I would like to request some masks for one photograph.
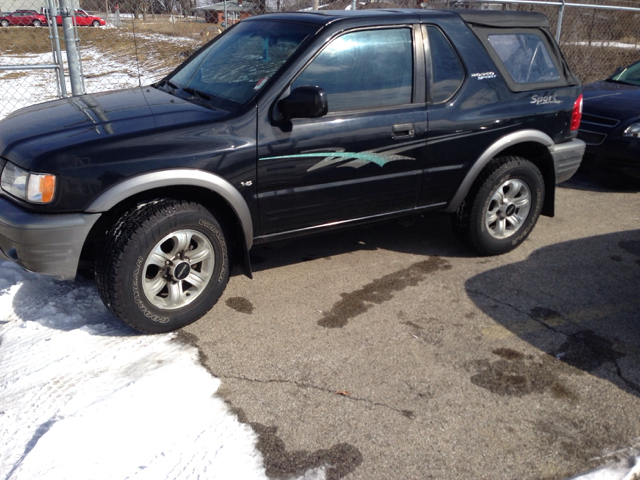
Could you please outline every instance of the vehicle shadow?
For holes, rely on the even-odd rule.
[[[466,281],[465,288],[470,299],[497,324],[484,333],[499,339],[515,335],[540,350],[571,366],[609,381],[628,392],[640,397],[640,229],[624,232],[591,237],[552,245],[535,251],[524,261],[503,266],[477,275]]]
[[[288,265],[360,251],[382,249],[396,252],[430,256],[469,257],[474,256],[473,252],[462,246],[454,236],[448,215],[420,216],[388,221],[362,226],[343,229],[308,237],[302,237],[265,244],[254,245],[250,252],[252,271],[257,272]],[[237,268],[233,275],[242,274]]]
[[[598,169],[587,167],[581,167],[575,175],[569,180],[558,185],[558,187],[567,189],[606,192],[640,192],[640,178],[630,177],[619,172]]]

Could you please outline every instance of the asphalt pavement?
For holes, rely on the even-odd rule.
[[[235,274],[219,302],[206,317],[181,331],[180,338],[199,347],[203,364],[223,382],[220,391],[231,411],[256,431],[268,476],[283,479],[307,473],[310,478],[324,466],[328,479],[562,479],[640,452],[640,184],[581,173],[557,189],[555,218],[541,217],[530,237],[515,251],[499,257],[477,257],[454,239],[447,216],[384,223],[252,248],[254,279]]]

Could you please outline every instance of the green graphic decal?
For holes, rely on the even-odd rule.
[[[324,159],[307,170],[310,171],[347,160],[352,160],[341,166],[349,166],[354,168],[358,168],[368,163],[373,163],[381,167],[392,161],[403,160],[415,160],[414,158],[392,154],[383,154],[364,151],[359,153],[349,152],[337,152],[318,152],[302,153],[294,155],[290,155],[260,158],[260,161],[269,160],[293,158],[320,157]]]

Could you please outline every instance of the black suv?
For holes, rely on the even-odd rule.
[[[540,214],[553,216],[555,184],[569,178],[579,167],[585,144],[576,138],[581,108],[581,89],[549,32],[547,17],[537,13],[476,11],[368,10],[274,14],[245,19],[206,45],[162,81],[151,86],[62,99],[18,110],[0,123],[0,258],[16,262],[28,270],[69,280],[81,269],[95,268],[95,277],[103,302],[119,318],[141,332],[153,333],[174,330],[200,318],[216,303],[227,283],[230,267],[236,261],[250,277],[249,249],[252,245],[367,222],[437,211],[450,212],[458,238],[482,256],[510,252],[528,236]]]

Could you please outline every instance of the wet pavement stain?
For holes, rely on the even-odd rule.
[[[284,441],[276,435],[278,427],[274,426],[269,427],[256,422],[249,422],[243,410],[239,408],[231,408],[232,412],[236,414],[240,422],[249,425],[258,435],[257,449],[263,454],[266,475],[271,478],[289,478],[302,475],[308,470],[322,467],[326,469],[326,480],[338,480],[353,472],[363,461],[363,456],[357,448],[347,443],[334,444],[330,449],[322,449],[311,452],[303,450],[288,452]]]
[[[566,340],[553,354],[555,357],[568,364],[585,371],[590,372],[607,362],[616,363],[618,359],[624,357],[626,354],[614,350],[611,341],[603,337],[599,336],[590,330],[581,330],[570,336]]]
[[[507,360],[522,360],[526,357],[523,353],[507,348],[499,348],[493,350],[492,353]]]
[[[254,308],[251,302],[247,299],[243,297],[232,297],[227,299],[225,303],[229,307],[241,313],[249,314],[253,313]]]
[[[382,277],[353,292],[341,294],[342,299],[335,303],[330,311],[325,313],[322,319],[318,321],[318,325],[328,328],[340,328],[346,326],[349,320],[367,311],[375,304],[381,304],[392,299],[394,294],[410,286],[415,286],[426,279],[427,275],[443,270],[448,270],[452,268],[448,261],[437,257],[432,257],[427,260],[419,262],[399,271]]]
[[[475,362],[477,373],[471,377],[471,382],[480,387],[502,396],[511,396],[520,397],[530,394],[548,392],[556,398],[565,399],[575,401],[577,396],[561,383],[557,374],[564,366],[554,358],[546,354],[536,358],[508,348],[495,349],[492,353],[501,358],[495,361],[483,360]]]

